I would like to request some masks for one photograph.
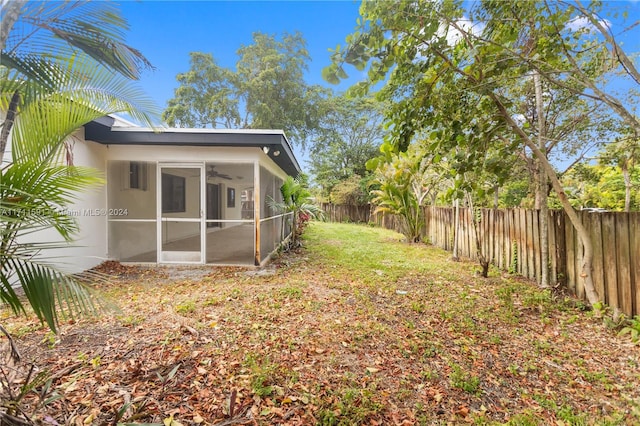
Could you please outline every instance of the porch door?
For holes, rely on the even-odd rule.
[[[158,168],[159,201],[158,206],[158,244],[159,262],[164,263],[204,263],[203,248],[205,222],[203,213],[204,197],[204,171],[202,165],[181,165],[161,164]]]

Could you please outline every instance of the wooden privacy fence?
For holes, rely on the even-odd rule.
[[[607,305],[618,308],[628,316],[640,315],[640,212],[591,212],[579,211],[578,215],[590,234],[594,249],[593,278],[598,294]],[[497,267],[539,281],[541,274],[541,251],[540,212],[536,210],[514,209],[482,209],[479,230],[483,254]],[[550,280],[562,285],[578,297],[585,299],[584,285],[580,273],[583,249],[567,216],[563,211],[551,210],[549,214],[549,272]],[[449,251],[453,250],[454,228],[454,208],[424,207],[425,220],[424,235],[431,244]],[[386,228],[399,231],[399,221],[393,215],[373,214],[370,207],[345,206],[328,204],[323,206],[329,220],[373,223]],[[469,210],[461,207],[458,241],[458,255],[476,260],[475,235]]]
[[[370,205],[361,206],[340,204],[322,203],[321,207],[325,214],[327,220],[334,222],[344,222],[367,223],[369,222],[372,209]]]

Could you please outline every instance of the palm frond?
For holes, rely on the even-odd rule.
[[[4,50],[16,57],[25,57],[31,55],[50,56],[53,51],[59,57],[68,58],[77,54],[78,50],[103,66],[112,69],[129,79],[139,79],[142,70],[153,68],[150,62],[137,50],[127,45],[124,39],[124,32],[127,28],[126,22],[119,14],[116,5],[108,2],[78,1],[76,2],[30,2],[24,7]]]
[[[15,290],[14,285],[8,280],[9,271],[8,264],[7,267],[0,269],[0,302],[8,305],[15,314],[25,314],[26,312],[24,307],[19,296]]]
[[[6,27],[12,31],[2,33],[0,63],[0,109],[12,114],[0,124],[2,155],[10,134],[13,162],[1,169],[0,190],[0,301],[9,305],[15,313],[26,313],[21,291],[40,320],[55,331],[60,318],[96,312],[96,304],[89,288],[75,277],[65,275],[48,262],[52,259],[47,253],[68,245],[78,228],[77,221],[65,211],[74,201],[79,192],[102,182],[98,172],[91,169],[61,165],[61,153],[76,131],[89,121],[111,113],[124,112],[152,127],[155,116],[160,116],[153,102],[126,79],[136,79],[150,64],[140,52],[126,45],[123,38],[126,22],[118,15],[116,7],[106,2],[77,1],[73,2],[32,2],[17,5],[15,9],[20,9],[19,19]],[[58,242],[33,242],[40,231],[54,229],[62,240]]]
[[[315,204],[305,202],[300,205],[300,211],[305,213],[315,219],[321,220],[325,220],[325,216],[324,212],[321,207]]]
[[[110,81],[103,71],[97,70],[88,76],[92,79],[90,84],[72,83],[62,87],[55,93],[41,93],[41,98],[31,99],[26,99],[20,112],[20,118],[16,121],[12,138],[13,152],[13,162],[28,161],[55,162],[61,152],[63,141],[88,122],[108,114],[123,112],[129,113],[133,118],[151,123],[156,115],[154,103],[140,91],[130,86],[128,82],[120,79]]]
[[[7,264],[12,273],[8,278],[3,271],[0,281],[3,287],[16,285],[10,281],[12,277],[18,282],[34,312],[41,322],[45,322],[56,333],[60,317],[65,318],[69,317],[73,318],[78,314],[96,314],[99,310],[99,306],[94,299],[91,289],[70,277],[46,265],[31,261],[25,261],[21,259],[11,258]],[[9,304],[16,313],[26,312],[14,290],[13,297],[9,301],[1,299]],[[0,291],[0,298],[6,293],[12,296],[9,291],[4,293]]]
[[[6,68],[6,70],[12,70],[14,74],[9,80],[10,81],[21,83],[27,81],[37,82],[38,86],[44,89],[51,91],[55,90],[61,80],[61,73],[65,69],[59,67],[57,63],[52,61],[48,58],[34,55],[21,56],[16,56],[9,52],[0,52],[0,65]]]

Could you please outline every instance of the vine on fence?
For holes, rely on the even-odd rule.
[[[517,273],[518,257],[518,251],[517,242],[514,240],[512,243],[512,260],[508,271],[511,275]]]

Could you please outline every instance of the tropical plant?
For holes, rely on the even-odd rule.
[[[621,336],[626,334],[630,334],[629,335],[633,343],[640,344],[640,316],[637,315],[625,321],[625,325],[620,331],[618,335]]]
[[[368,204],[370,199],[370,186],[374,184],[373,181],[374,177],[370,172],[365,177],[355,174],[340,181],[335,184],[329,194],[328,201],[332,203],[337,204],[356,206],[363,206]]]
[[[437,186],[447,176],[443,173],[442,164],[435,166],[433,162],[433,157],[425,156],[413,145],[409,151],[395,154],[389,144],[383,144],[381,148],[383,155],[369,161],[366,166],[375,172],[375,182],[380,187],[371,191],[373,196],[372,203],[376,205],[375,212],[386,212],[396,215],[400,218],[401,230],[408,242],[419,242],[424,224],[423,204],[429,195],[436,192]]]
[[[307,187],[304,176],[300,175],[296,179],[288,175],[280,189],[283,200],[282,202],[278,202],[272,199],[268,200],[268,204],[272,209],[284,213],[289,224],[292,230],[292,235],[287,248],[291,249],[299,246],[299,239],[309,221],[313,218],[323,219],[324,214],[321,208],[312,202],[311,194]],[[285,223],[283,220],[283,229]]]
[[[129,82],[150,64],[139,52],[124,43],[121,32],[127,26],[112,4],[101,2],[25,2],[4,0],[0,39],[0,110],[7,112],[0,126],[0,153],[3,161],[0,184],[0,301],[7,304],[15,313],[26,313],[22,292],[39,319],[54,331],[61,316],[95,312],[96,306],[90,292],[78,279],[62,272],[48,260],[53,250],[68,247],[79,225],[67,212],[78,192],[103,182],[96,170],[73,165],[73,146],[74,132],[87,122],[111,113],[124,112],[151,124],[154,104]],[[53,230],[61,237],[59,242],[44,243],[39,241],[39,232]]]
[[[602,164],[580,164],[568,173],[564,175],[562,181],[566,185],[569,198],[573,205],[578,209],[591,208],[600,208],[612,211],[635,211],[640,210],[640,166],[630,167],[626,170],[622,170],[618,165]]]

